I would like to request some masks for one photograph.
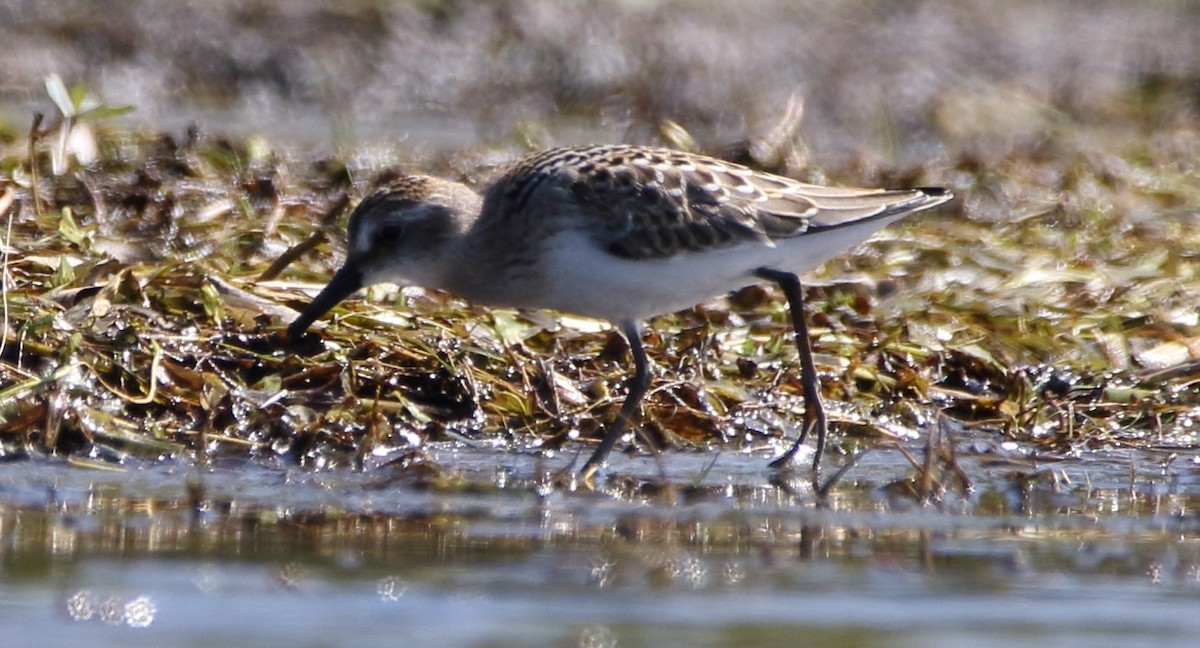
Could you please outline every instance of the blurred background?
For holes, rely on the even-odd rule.
[[[803,100],[802,138],[810,154],[826,164],[900,164],[966,153],[984,162],[1045,138],[1064,121],[1113,126],[1152,101],[1151,123],[1194,120],[1200,109],[1200,3],[1177,0],[1021,0],[789,1],[722,2],[669,0],[580,3],[564,1],[278,2],[206,0],[168,2],[72,0],[51,2],[0,1],[0,40],[6,47],[0,74],[0,116],[9,131],[25,131],[32,111],[53,112],[42,86],[47,73],[57,72],[70,84],[81,81],[106,103],[135,105],[127,123],[171,131],[192,125],[237,137],[255,133],[319,150],[394,146],[416,151],[441,151],[517,139],[533,147],[565,143],[659,140],[664,119],[680,124],[705,149],[767,136],[779,126],[793,96]]]

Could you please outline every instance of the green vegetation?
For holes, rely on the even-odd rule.
[[[232,141],[191,132],[181,136],[108,128],[103,118],[116,112],[52,76],[47,87],[61,114],[5,142],[0,166],[0,212],[4,220],[3,340],[0,344],[0,445],[6,457],[51,454],[113,462],[125,457],[278,456],[307,466],[356,466],[397,458],[413,438],[501,440],[515,447],[556,447],[573,438],[592,439],[616,409],[628,360],[619,338],[587,322],[469,306],[445,294],[377,289],[335,310],[336,323],[296,343],[281,339],[282,327],[336,264],[348,208],[362,193],[343,158],[314,159],[277,150],[263,140]],[[910,219],[828,266],[808,282],[816,347],[839,444],[845,450],[923,436],[939,425],[980,427],[1042,456],[1076,456],[1096,448],[1195,448],[1200,323],[1196,316],[1200,137],[1190,120],[1165,118],[1148,96],[1129,98],[1122,129],[1079,123],[1046,108],[1016,107],[1055,133],[993,158],[967,144],[986,137],[987,125],[967,118],[985,111],[949,96],[934,120],[954,157],[917,167],[807,169],[846,184],[950,184],[961,198],[942,211]],[[764,447],[795,430],[800,399],[785,310],[777,296],[753,287],[733,297],[656,321],[647,341],[658,372],[642,431],[661,448]],[[465,151],[451,159],[413,162],[421,170],[475,179],[488,173],[481,151]],[[669,145],[692,139],[681,125],[661,129]]]

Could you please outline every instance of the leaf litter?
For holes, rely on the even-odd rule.
[[[261,137],[237,142],[191,130],[181,135],[109,129],[82,110],[5,143],[0,164],[0,213],[4,217],[3,339],[0,343],[0,453],[9,458],[51,455],[104,460],[257,457],[320,468],[382,466],[431,439],[544,451],[595,440],[615,413],[629,369],[624,341],[601,324],[566,316],[475,308],[454,297],[414,287],[376,287],[337,307],[318,335],[287,342],[281,330],[338,265],[346,215],[365,189],[353,183],[350,158],[312,159],[274,149]],[[849,185],[900,179],[909,184],[948,184],[960,198],[942,210],[906,220],[823,268],[807,281],[815,351],[840,450],[847,454],[939,433],[947,421],[1018,444],[1029,457],[1085,457],[1089,451],[1128,448],[1165,452],[1195,448],[1200,374],[1200,322],[1196,317],[1200,136],[1186,119],[1163,126],[1156,112],[1154,138],[1108,131],[1045,112],[1061,136],[994,153],[978,150],[978,132],[962,117],[998,108],[961,105],[965,98],[949,95],[939,116],[942,139],[958,154],[915,167],[875,168],[870,179],[853,165],[809,171]],[[801,399],[785,304],[767,288],[753,288],[654,321],[645,339],[657,374],[645,405],[641,435],[656,447],[703,451],[718,447],[769,454],[797,432]],[[422,171],[467,178],[485,178],[495,154],[471,151],[412,164]],[[57,102],[102,112],[104,107],[48,81]],[[62,133],[82,125],[97,157],[80,157]],[[696,145],[684,127],[672,122],[662,128],[665,143]],[[789,125],[788,151],[802,150],[795,125]],[[743,154],[781,159],[758,144]],[[387,168],[375,175],[380,181],[408,169]],[[783,122],[800,118],[791,105]],[[919,475],[931,467],[913,460]]]

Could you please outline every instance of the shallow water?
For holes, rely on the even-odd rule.
[[[1143,452],[1117,450],[1031,459],[1028,448],[1008,447],[997,434],[957,439],[958,458],[974,489],[914,497],[912,464],[896,450],[869,453],[823,497],[803,474],[784,479],[765,469],[769,452],[616,457],[596,492],[557,475],[576,455],[443,445],[428,448],[430,466],[390,467],[384,455],[366,472],[304,470],[272,460],[87,466],[46,458],[0,464],[0,645],[163,646],[798,646],[1192,646],[1200,634],[1200,469],[1194,450]],[[218,135],[269,134],[273,146],[341,152],[355,168],[412,160],[432,165],[449,152],[490,167],[516,149],[576,142],[658,141],[663,120],[676,121],[710,148],[771,133],[795,92],[806,101],[800,140],[817,166],[861,165],[854,177],[870,176],[879,162],[989,165],[1025,147],[1042,150],[1068,118],[1093,127],[1142,133],[1119,116],[1134,101],[1160,94],[1191,116],[1198,62],[1194,3],[1105,0],[1080,13],[1075,3],[876,2],[719,4],[660,2],[570,6],[550,2],[364,3],[330,10],[332,3],[174,2],[143,12],[140,4],[0,2],[0,33],[10,48],[0,72],[0,132],[23,133],[34,110],[54,114],[42,87],[50,72],[83,84],[107,104],[136,104],[134,114],[114,123],[181,133],[191,124]],[[1026,213],[1031,201],[1017,190],[1011,212]],[[1052,174],[1073,177],[1077,163],[1069,159]]]
[[[746,645],[981,646],[1036,642],[1059,646],[1189,646],[1200,629],[1194,610],[1200,591],[1200,519],[1195,515],[1200,479],[1189,462],[1142,474],[1130,467],[1154,465],[1150,457],[1113,455],[1042,469],[996,448],[961,459],[976,482],[974,492],[924,505],[890,485],[907,472],[897,453],[875,452],[858,464],[823,499],[814,495],[806,477],[775,479],[759,454],[669,454],[660,459],[619,457],[597,492],[552,477],[574,453],[541,456],[445,445],[429,448],[430,459],[454,467],[455,480],[437,486],[415,485],[405,470],[384,467],[358,474],[308,472],[253,463],[218,467],[130,466],[122,472],[90,470],[49,461],[8,465],[0,474],[0,624],[7,635],[50,645],[235,645],[696,646]]]

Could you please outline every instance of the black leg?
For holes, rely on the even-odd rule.
[[[624,433],[627,427],[634,425],[636,411],[650,384],[649,362],[641,341],[641,331],[637,322],[622,322],[619,327],[626,338],[634,361],[635,372],[626,397],[615,420],[611,423],[600,444],[583,467],[582,475],[585,480],[589,480],[605,465],[607,458],[615,444]]]
[[[804,425],[798,439],[789,451],[772,463],[772,467],[786,467],[790,465],[795,455],[811,430],[817,439],[813,465],[814,470],[818,468],[825,448],[827,429],[826,415],[821,401],[819,383],[811,348],[803,302],[803,291],[799,278],[796,274],[763,267],[754,272],[757,277],[775,282],[783,291],[788,301],[801,365],[801,380],[805,405]]]

